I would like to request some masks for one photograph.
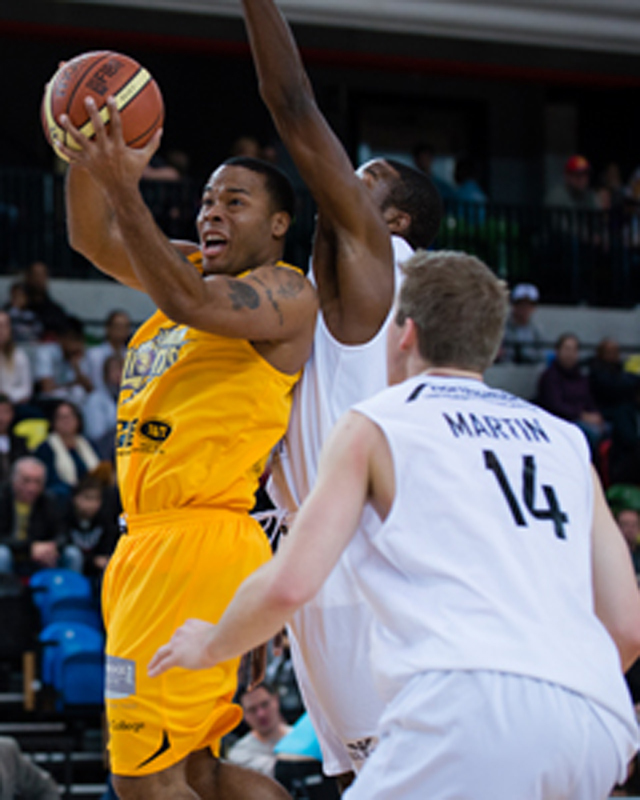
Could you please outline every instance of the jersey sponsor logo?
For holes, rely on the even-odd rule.
[[[423,382],[414,388],[404,402],[414,402],[418,400],[431,400],[446,399],[447,401],[458,400],[470,401],[475,400],[484,400],[501,405],[524,408],[531,406],[528,402],[522,399],[502,390],[489,387],[479,383],[477,387],[458,385],[454,383],[448,384]]]
[[[129,419],[118,419],[115,445],[119,456],[128,455],[132,452],[139,452],[151,454],[161,452],[162,445],[170,437],[173,427],[166,422],[156,419],[150,419],[140,422],[139,418]]]
[[[136,769],[140,769],[146,766],[162,755],[170,749],[171,745],[167,731],[163,729],[163,736],[162,741],[158,749],[150,756],[139,764],[137,765]]]
[[[465,437],[474,438],[486,437],[491,439],[495,439],[543,442],[550,443],[550,438],[537,418],[497,417],[487,415],[465,414],[459,411],[458,414],[443,412],[444,419],[455,438]]]
[[[177,325],[172,327],[162,329],[150,340],[141,344],[137,347],[130,347],[127,352],[123,373],[120,395],[120,405],[124,405],[129,402],[151,383],[162,375],[176,363],[182,349],[189,341],[186,337],[189,328]]]
[[[135,694],[136,690],[136,665],[135,661],[112,656],[107,654],[105,666],[105,698],[113,700],[118,699],[123,699]]]
[[[155,442],[164,442],[170,436],[172,429],[170,425],[159,420],[154,419],[145,421],[140,424],[140,434],[145,437]]]

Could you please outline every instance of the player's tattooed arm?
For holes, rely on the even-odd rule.
[[[250,309],[252,310],[257,309],[260,305],[260,295],[252,286],[245,282],[228,278],[229,292],[229,298],[234,310]]]
[[[258,284],[273,309],[277,314],[280,325],[282,325],[284,321],[282,311],[274,295],[274,291],[271,286],[259,277],[255,275],[251,276],[251,280]],[[259,294],[256,291],[256,293],[259,298]]]

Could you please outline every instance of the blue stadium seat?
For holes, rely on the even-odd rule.
[[[95,608],[91,584],[88,578],[71,570],[63,569],[44,569],[37,572],[31,577],[30,586],[34,602],[40,613],[43,628],[55,621],[63,620],[65,612],[74,619],[78,620],[82,614],[90,608]],[[81,621],[92,623],[96,619],[99,626],[99,619],[97,612],[93,615],[86,613]],[[71,609],[76,609],[76,613],[73,617]]]
[[[61,711],[72,706],[102,705],[104,690],[104,635],[94,627],[79,622],[63,621],[51,623],[40,632],[39,639],[42,648],[41,675],[43,684],[54,689],[56,696],[56,710]]]

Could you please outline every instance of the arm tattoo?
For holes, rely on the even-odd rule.
[[[242,281],[228,279],[229,291],[229,296],[234,310],[240,310],[246,308],[253,310],[259,307],[260,303],[260,298],[259,294],[253,287]]]
[[[287,298],[295,298],[305,289],[305,278],[297,272],[287,268],[278,268],[276,274],[279,280],[279,284],[277,292],[280,297]]]
[[[267,297],[278,317],[280,326],[284,325],[284,320],[282,312],[276,300],[270,287],[258,277],[254,275],[250,278],[262,287]]]

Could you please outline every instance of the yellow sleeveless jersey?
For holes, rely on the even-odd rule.
[[[254,503],[254,493],[271,449],[285,433],[291,408],[292,390],[301,373],[289,375],[280,372],[259,355],[249,341],[206,333],[172,322],[159,310],[137,331],[128,348],[119,397],[116,444],[117,472],[124,513],[134,515],[184,508],[222,507],[239,511],[250,510]],[[189,259],[199,267],[200,255],[196,254]]]

